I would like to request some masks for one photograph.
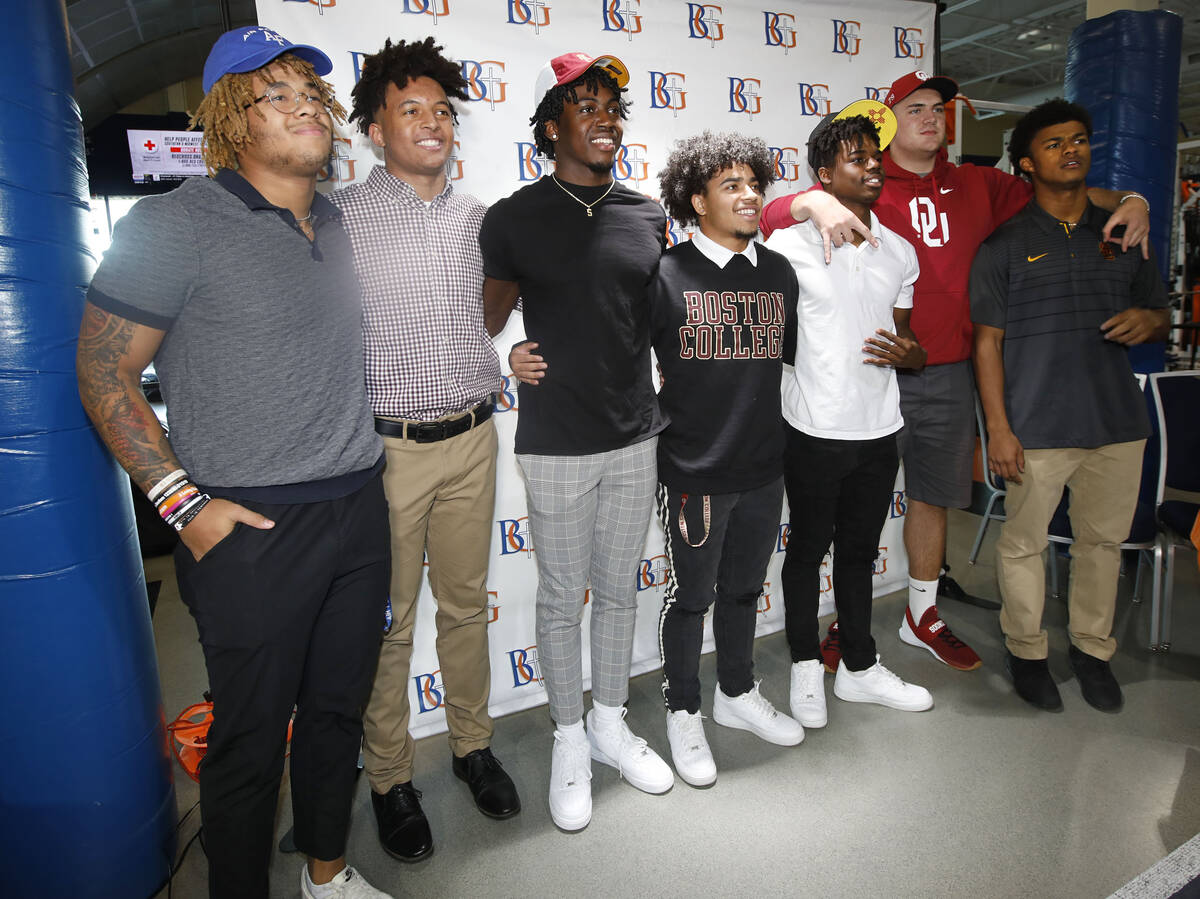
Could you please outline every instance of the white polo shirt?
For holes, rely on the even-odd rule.
[[[786,256],[794,267],[800,287],[797,315],[797,347],[793,365],[784,359],[782,386],[782,414],[791,426],[808,435],[827,439],[862,440],[879,438],[898,431],[903,425],[895,369],[865,364],[864,342],[880,328],[896,333],[892,310],[912,308],[913,285],[919,274],[916,252],[907,241],[881,224],[877,216],[872,215],[872,232],[881,244],[876,248],[866,241],[856,247],[848,243],[832,250],[832,262],[826,265],[821,234],[810,221],[774,232],[765,245]]]

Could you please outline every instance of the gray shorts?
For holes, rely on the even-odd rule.
[[[934,506],[946,508],[963,508],[970,505],[975,435],[973,364],[969,361],[929,366],[918,372],[898,372],[902,413],[905,426],[898,436],[898,447],[904,464],[906,492],[909,498]]]

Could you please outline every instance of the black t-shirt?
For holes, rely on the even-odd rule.
[[[1133,373],[1125,345],[1104,339],[1100,324],[1130,307],[1164,308],[1168,300],[1153,257],[1145,261],[1136,245],[1123,254],[1118,243],[1103,241],[1102,232],[1109,214],[1089,203],[1079,223],[1070,230],[1033,201],[983,243],[972,265],[970,284],[972,321],[1004,331],[1003,353],[1006,409],[1011,429],[1026,449],[1075,447],[1087,448],[1147,438],[1151,428],[1144,398]]]
[[[797,278],[787,258],[760,245],[755,246],[757,266],[738,253],[721,269],[689,241],[670,248],[663,256],[651,293],[651,331],[653,344],[665,381],[658,397],[664,415],[670,422],[658,444],[658,477],[661,482],[678,491],[711,494],[740,492],[758,488],[781,476],[784,439],[780,399],[781,363],[786,326],[794,328],[798,294]]]
[[[650,373],[648,290],[665,243],[665,214],[654,201],[617,183],[591,210],[592,215],[548,176],[491,206],[484,219],[479,237],[486,276],[519,284],[527,338],[537,342],[547,365],[546,375],[536,387],[520,386],[515,452],[550,455],[588,455],[629,446],[656,434],[666,425],[659,413]],[[586,204],[595,201],[606,188],[563,184]]]

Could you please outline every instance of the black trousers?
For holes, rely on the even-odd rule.
[[[660,647],[664,677],[663,691],[669,711],[700,711],[701,693],[698,669],[703,639],[704,613],[715,603],[713,631],[716,648],[718,683],[727,696],[739,696],[753,689],[753,654],[758,600],[771,553],[776,545],[782,508],[783,480],[777,479],[766,485],[747,492],[711,495],[707,539],[698,547],[706,532],[702,496],[689,495],[685,506],[680,493],[659,483],[657,494],[658,515],[663,525],[670,572],[660,617]],[[678,524],[682,507],[688,536],[685,540]]]
[[[215,707],[208,748],[199,770],[201,809],[211,897],[265,897],[289,717],[296,706],[291,753],[291,787],[296,845],[301,852],[324,861],[343,856],[362,732],[361,717],[371,690],[381,642],[390,574],[389,526],[380,476],[356,492],[337,500],[291,505],[242,503],[276,522],[273,529],[261,530],[240,524],[197,563],[182,542],[174,556],[181,595],[197,623]]]
[[[833,544],[833,584],[842,655],[846,668],[857,672],[876,664],[876,645],[871,635],[872,581],[879,537],[888,512],[898,466],[895,434],[872,440],[834,440],[809,436],[785,424],[785,481],[790,513],[790,529],[782,573],[785,607],[785,628],[793,662],[821,658],[818,622],[820,593],[819,570],[825,554]]]

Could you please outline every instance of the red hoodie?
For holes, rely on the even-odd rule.
[[[1032,196],[1032,188],[1027,181],[994,169],[967,164],[956,166],[949,163],[945,147],[938,152],[932,172],[923,178],[894,164],[889,151],[884,152],[885,185],[873,210],[883,225],[907,239],[916,250],[921,273],[915,286],[911,327],[928,355],[928,364],[946,364],[970,359],[973,341],[968,290],[969,271],[978,247],[993,230],[1025,206]],[[789,211],[794,194],[770,201],[759,224],[765,238],[774,230],[796,224]]]

